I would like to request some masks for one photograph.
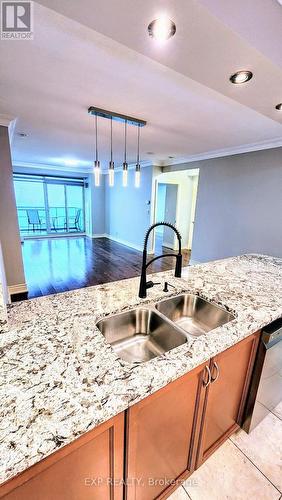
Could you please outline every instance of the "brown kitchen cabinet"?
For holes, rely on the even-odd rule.
[[[173,490],[211,455],[239,426],[245,402],[259,338],[259,332],[252,335],[181,377],[133,406],[125,414],[120,414],[94,429],[36,464],[0,487],[0,498],[7,500],[105,500],[148,500],[167,498]]]
[[[149,500],[165,497],[173,489],[173,480],[187,477],[192,470],[192,453],[198,404],[198,396],[204,372],[205,364],[202,364],[192,371],[178,379],[152,395],[144,399],[129,409],[127,413],[126,431],[127,437],[127,454],[126,459],[127,481],[127,500]]]
[[[248,337],[242,341],[221,353],[210,360],[210,373],[211,377],[203,387],[204,397],[203,408],[201,418],[199,425],[199,435],[196,462],[196,468],[200,466],[227,438],[239,428],[245,403],[259,338],[259,332]]]
[[[123,500],[123,468],[124,446],[124,414],[120,414],[79,438],[75,441],[59,450],[0,487],[0,498],[7,500],[112,500]]]
[[[173,481],[185,479],[205,460],[238,428],[246,397],[259,338],[258,333],[249,337],[211,359],[209,363],[203,364],[174,382],[133,406],[127,413],[127,455],[126,460],[127,482],[127,500],[149,500],[167,498],[175,487]]]

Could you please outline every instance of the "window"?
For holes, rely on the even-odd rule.
[[[58,177],[29,175],[27,174],[14,174],[14,182],[19,224],[21,235],[26,236],[31,236],[66,233],[81,233],[85,231],[85,206],[84,199],[85,179],[77,179]]]

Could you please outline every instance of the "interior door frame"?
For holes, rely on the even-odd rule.
[[[179,216],[179,185],[178,183],[168,182],[161,182],[157,179],[155,179],[154,196],[153,216],[152,223],[154,223],[159,222],[156,220],[157,216],[158,192],[158,188],[159,184],[169,184],[177,186],[176,207],[176,227],[178,226]],[[155,253],[155,231],[153,231],[153,235],[151,251],[150,253]],[[177,251],[178,249],[178,245],[176,239],[176,235],[174,235],[174,239],[173,250]]]

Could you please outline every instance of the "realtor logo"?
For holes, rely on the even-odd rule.
[[[33,39],[33,1],[8,1],[5,0],[1,2],[1,40],[29,40]]]

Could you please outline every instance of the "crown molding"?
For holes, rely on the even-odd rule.
[[[174,160],[169,162],[161,161],[146,161],[140,163],[142,168],[150,166],[166,167],[170,166],[216,158],[264,150],[282,147],[282,137],[273,139],[244,145],[233,148],[228,148],[201,153],[184,157],[175,158]],[[18,167],[25,168],[59,171],[71,173],[75,175],[80,174],[90,174],[94,171],[91,166],[74,169],[73,167],[43,163],[37,163],[16,161],[12,163],[14,168]],[[108,169],[101,169],[101,175],[108,175]],[[128,169],[130,170],[135,169],[136,165],[134,164],[129,164]],[[115,167],[115,172],[119,172],[122,171],[122,166]],[[14,123],[14,128],[16,119],[11,121],[10,121],[8,126]],[[0,114],[0,126],[1,124],[1,116],[5,116]]]
[[[276,148],[278,147],[282,147],[282,137],[281,137],[270,140],[262,141],[254,143],[247,144],[233,148],[228,148],[206,152],[175,159],[174,161],[168,162],[163,162],[157,166],[163,167],[181,164],[182,163],[189,163],[204,160],[220,157],[230,156],[240,154],[251,152],[259,151]]]
[[[92,167],[83,167],[81,168],[64,166],[45,163],[35,163],[31,162],[13,161],[13,168],[18,168],[36,169],[66,172],[76,174],[89,174],[93,173]],[[152,166],[152,162],[142,162],[140,167]],[[101,169],[101,175],[108,175],[108,169]],[[129,170],[135,169],[136,165],[131,163],[128,167]],[[117,166],[119,167],[115,167],[115,172],[119,172],[122,171],[122,166]],[[74,169],[77,168],[77,170]]]
[[[46,163],[38,163],[19,161],[14,161],[13,164],[13,168],[17,168],[17,167],[21,168],[45,170],[56,171],[66,172],[75,174],[87,174],[91,173],[91,168],[87,169],[84,167],[80,169],[74,170],[74,167],[70,167],[66,166],[50,164]]]
[[[13,122],[15,120],[15,116],[13,116],[8,114],[4,114],[0,113],[0,126],[2,126],[9,127],[11,122]]]
[[[12,144],[14,136],[15,127],[17,118],[11,115],[7,114],[1,114],[0,112],[0,126],[8,127],[8,129],[10,144]]]

